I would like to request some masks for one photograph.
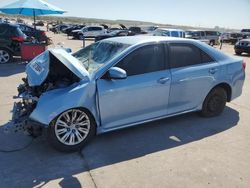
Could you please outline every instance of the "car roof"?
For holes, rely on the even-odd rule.
[[[180,29],[166,28],[157,28],[157,30],[162,30],[171,31],[175,31],[184,32],[184,30]]]
[[[136,35],[138,36],[134,36],[116,37],[110,38],[102,40],[103,42],[105,41],[109,41],[114,42],[127,44],[131,45],[131,47],[145,44],[149,43],[160,42],[176,42],[194,44],[207,53],[213,57],[218,61],[227,59],[230,57],[229,56],[214,48],[210,46],[205,43],[198,40],[184,38],[172,37],[158,36],[140,35]]]
[[[129,36],[113,38],[105,39],[107,41],[111,41],[115,42],[128,44],[133,45],[135,45],[145,43],[155,42],[159,42],[166,41],[164,42],[171,41],[189,41],[193,39],[188,39],[172,37],[158,36],[149,36],[139,35],[137,36]]]
[[[94,26],[86,26],[83,28],[89,28],[94,27],[97,28],[95,27],[100,28],[105,28],[102,26],[96,26],[92,25]]]

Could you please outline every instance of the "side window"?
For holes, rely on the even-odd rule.
[[[199,64],[202,62],[201,59],[201,54],[200,49],[192,45],[188,44],[170,44],[170,48],[169,46],[170,52],[170,62],[171,68],[176,68],[181,67],[194,65]]]
[[[0,35],[4,35],[5,34],[7,30],[6,27],[2,26],[0,28]]]
[[[205,63],[214,62],[214,59],[212,58],[206,53],[201,50],[201,53],[202,63]]]
[[[94,27],[90,30],[93,31],[98,31],[103,30],[99,27]]]
[[[159,44],[157,45],[151,45],[140,48],[136,50],[127,56],[120,62],[115,66],[121,68],[126,71],[128,76],[138,75],[153,72],[164,70],[165,68],[164,48],[163,44]]]
[[[217,34],[217,32],[211,31],[206,31],[206,35],[209,36],[216,36]]]
[[[201,31],[201,36],[204,37],[205,36],[205,32],[203,31]]]

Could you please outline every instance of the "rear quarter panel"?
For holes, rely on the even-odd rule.
[[[234,59],[233,58],[223,61],[220,62],[221,66],[221,71],[222,69],[221,76],[221,82],[223,82],[228,83],[231,87],[232,91],[231,100],[232,100],[240,96],[242,93],[243,86],[245,78],[245,72],[242,65],[242,60],[238,59]]]

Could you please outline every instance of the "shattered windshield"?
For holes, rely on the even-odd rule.
[[[124,50],[130,46],[127,44],[110,41],[100,41],[86,47],[72,55],[76,58],[82,63],[87,71],[91,74],[96,71],[106,63],[117,55]]]

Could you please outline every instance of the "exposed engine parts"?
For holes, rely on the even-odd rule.
[[[41,127],[33,125],[29,121],[29,117],[35,108],[39,99],[42,94],[51,90],[67,87],[76,82],[80,80],[73,74],[64,66],[61,64],[53,63],[49,66],[52,71],[50,71],[45,81],[41,85],[37,86],[29,86],[28,79],[24,78],[22,79],[23,83],[19,85],[17,89],[18,91],[18,95],[12,98],[18,100],[14,105],[11,126],[5,127],[6,131],[12,131],[16,132],[19,131],[23,131],[35,137],[41,135]]]

